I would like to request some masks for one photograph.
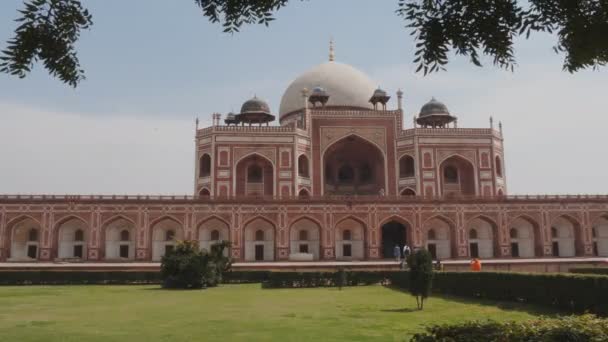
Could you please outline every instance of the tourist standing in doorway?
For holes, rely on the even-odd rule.
[[[401,254],[401,250],[399,246],[400,245],[395,245],[394,249],[394,253],[395,261],[399,262],[400,260]]]
[[[411,254],[411,250],[409,246],[406,243],[403,248],[403,255],[404,259],[408,259],[406,258]]]

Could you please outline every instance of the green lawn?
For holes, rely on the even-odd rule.
[[[314,341],[401,341],[430,323],[455,322],[470,319],[525,320],[546,312],[527,306],[469,301],[453,298],[449,299],[436,297],[430,298],[424,311],[415,311],[415,299],[406,293],[379,286],[355,287],[340,290],[332,288],[262,290],[259,284],[245,285],[225,285],[214,289],[185,291],[161,290],[154,286],[56,286],[0,287],[0,342],[50,341],[147,341]]]

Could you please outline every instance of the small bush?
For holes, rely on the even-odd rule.
[[[500,323],[492,321],[472,321],[450,325],[435,325],[428,328],[425,333],[417,334],[410,340],[414,342],[429,342],[450,341],[454,342],[477,341],[497,342],[512,341],[572,342],[587,341],[608,341],[608,320],[598,318],[592,315],[584,315],[580,316],[571,316],[554,319],[542,318],[523,323],[513,322]]]
[[[165,288],[183,288],[181,289],[194,288],[211,287],[216,286],[221,282],[223,273],[228,270],[230,266],[230,262],[227,258],[223,256],[223,250],[229,244],[226,242],[221,243],[212,247],[210,252],[200,249],[197,241],[180,241],[173,250],[162,257],[161,264],[161,270],[162,286]]]
[[[420,249],[411,254],[407,258],[407,263],[409,270],[409,290],[412,295],[416,297],[417,307],[421,311],[424,306],[424,301],[430,294],[432,286],[433,274],[432,257],[430,253],[424,249]]]

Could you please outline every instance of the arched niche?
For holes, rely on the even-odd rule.
[[[135,244],[136,232],[135,225],[130,221],[121,217],[109,222],[104,228],[105,236],[105,260],[135,260]]]
[[[442,192],[444,196],[449,196],[460,195],[471,196],[476,194],[475,175],[475,168],[471,162],[461,156],[455,155],[446,159],[440,164],[440,169]]]
[[[76,259],[87,260],[87,245],[89,237],[89,232],[88,225],[82,220],[78,218],[69,218],[58,225],[57,234],[58,244],[58,258],[63,259]]]
[[[365,235],[365,226],[357,220],[349,218],[338,223],[334,231],[335,235],[334,237],[335,241],[335,254],[337,260],[363,260],[365,257],[364,247]]]
[[[414,158],[409,155],[405,155],[400,158],[399,163],[399,177],[402,178],[407,178],[414,177],[415,175],[415,165]]]
[[[200,248],[205,250],[210,251],[212,246],[223,241],[230,241],[230,232],[229,227],[227,223],[219,219],[214,217],[205,221],[199,225],[198,230],[198,239]],[[224,255],[228,256],[228,249],[224,249]]]
[[[307,218],[303,218],[295,222],[290,229],[290,254],[300,254],[298,253],[312,254],[314,260],[318,260],[320,257],[320,243],[321,229],[315,221]]]
[[[309,161],[307,156],[305,154],[301,154],[298,158],[298,176],[308,178],[310,177]]]
[[[433,257],[435,259],[443,260],[452,258],[457,256],[457,250],[456,245],[457,241],[456,236],[456,231],[454,225],[447,219],[438,216],[430,219],[425,222],[423,226],[423,244]]]
[[[37,260],[39,257],[41,234],[42,230],[40,224],[35,220],[29,217],[25,217],[8,227],[11,232],[10,247],[8,257],[8,261],[30,261]]]
[[[253,154],[240,160],[236,167],[236,195],[257,196],[272,196],[274,193],[274,169],[272,163],[266,158],[257,154]]]
[[[406,244],[411,245],[410,237],[411,235],[411,228],[409,224],[399,219],[392,219],[382,224],[380,229],[381,237],[381,249],[382,257],[386,259],[394,258],[394,250],[395,246],[399,247],[400,254],[402,257],[403,248]]]
[[[577,221],[568,216],[560,216],[552,221],[550,230],[552,251],[553,256],[558,257],[572,257],[584,254],[581,237],[580,227]]]
[[[184,239],[184,233],[181,224],[175,220],[170,218],[163,218],[152,225],[152,261],[160,261],[164,255],[174,249],[177,241]]]
[[[323,156],[323,181],[325,194],[345,194],[376,195],[382,192],[386,192],[385,179],[385,160],[382,151],[374,144],[356,135],[351,135],[337,141],[326,149]]]
[[[608,256],[608,215],[604,215],[595,221],[592,227],[592,237],[594,254],[597,256],[601,256],[604,257]]]
[[[509,226],[509,235],[511,254],[512,257],[530,258],[543,255],[543,250],[542,246],[540,229],[538,223],[528,217],[520,216],[512,221]]]
[[[245,225],[244,232],[243,231],[244,237],[245,261],[273,261],[275,254],[275,228],[273,224],[266,220],[261,218],[257,218]]]
[[[210,155],[205,153],[200,157],[199,162],[199,177],[202,178],[209,177],[211,174],[211,159]]]
[[[469,252],[469,256],[472,258],[492,258],[499,255],[498,230],[496,223],[484,217],[478,217],[473,219],[468,223],[467,232]]]

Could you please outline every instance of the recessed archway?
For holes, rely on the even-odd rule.
[[[511,257],[517,258],[515,257],[529,258],[537,256],[539,257],[544,255],[542,240],[542,236],[540,226],[535,220],[527,216],[518,216],[509,223],[509,237],[510,241]]]
[[[183,229],[180,223],[174,219],[167,217],[157,221],[152,226],[152,261],[160,261],[163,256],[174,249],[177,241],[185,239]]]
[[[199,247],[207,251],[210,251],[213,245],[220,243],[223,241],[230,241],[230,232],[228,224],[222,220],[221,220],[216,217],[211,217],[213,218],[208,219],[199,225],[198,230],[198,235]],[[224,249],[224,255],[228,256],[228,249]]]
[[[336,225],[334,238],[335,240],[335,254],[337,260],[363,260],[365,256],[364,246],[365,234],[365,227],[362,222],[351,218],[348,218],[341,221]]]
[[[423,244],[435,259],[442,260],[452,258],[457,256],[457,241],[455,225],[449,220],[441,216],[436,216],[427,220],[423,225]]]
[[[562,215],[553,220],[550,233],[551,237],[552,252],[553,256],[560,257],[573,257],[579,255],[584,255],[580,225],[578,223],[574,218],[566,215]]]
[[[444,196],[462,195],[471,196],[476,194],[475,175],[475,169],[472,163],[466,159],[458,155],[454,155],[442,161],[440,168],[442,192]]]
[[[135,257],[135,240],[136,232],[134,223],[122,217],[118,217],[108,223],[107,223],[103,230],[105,237],[105,260],[133,260]]]
[[[274,193],[274,171],[273,164],[266,158],[257,154],[252,154],[240,160],[236,166],[236,195],[257,196],[272,196]]]
[[[493,221],[483,216],[479,216],[468,222],[467,231],[469,254],[470,258],[492,258],[499,255],[498,230],[497,224]]]
[[[37,260],[39,256],[39,248],[42,230],[39,222],[29,217],[23,217],[8,225],[8,231],[11,232],[10,237],[8,255],[8,261],[28,261]]]
[[[269,221],[261,218],[257,218],[247,223],[243,231],[244,239],[244,249],[245,261],[273,261],[275,254],[275,226]]]
[[[295,222],[290,229],[290,254],[298,254],[302,253],[307,254],[312,254],[314,260],[318,260],[320,257],[320,241],[321,229],[319,225],[311,219],[304,218]]]
[[[386,191],[385,172],[385,159],[381,150],[374,144],[356,135],[350,135],[337,141],[326,149],[323,155],[323,188],[324,194],[345,194],[376,195]]]
[[[87,256],[89,233],[88,225],[81,218],[71,217],[65,220],[58,225],[57,234],[58,244],[58,258],[63,259],[79,259],[86,260]]]
[[[386,259],[390,258],[394,258],[395,247],[399,247],[399,254],[402,258],[403,249],[404,245],[409,244],[408,239],[408,225],[405,224],[397,220],[391,220],[381,226],[381,247],[382,257]]]
[[[608,256],[608,215],[604,215],[595,221],[592,228],[592,239],[594,254],[597,256]]]

